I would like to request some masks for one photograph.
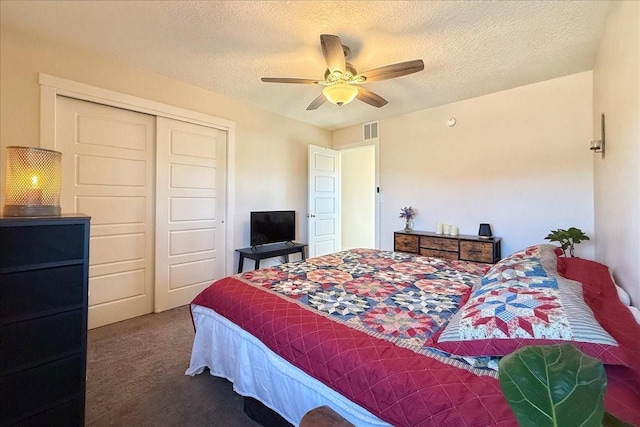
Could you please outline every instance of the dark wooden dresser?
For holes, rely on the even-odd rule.
[[[501,239],[497,237],[486,239],[470,235],[457,235],[455,236],[423,231],[398,231],[394,233],[394,251],[406,252],[428,256],[442,258],[448,260],[461,260],[488,263],[495,263],[501,259]]]
[[[0,217],[0,425],[57,426],[84,426],[88,291],[89,217],[79,214],[51,217]]]

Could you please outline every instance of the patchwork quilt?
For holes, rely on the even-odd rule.
[[[394,426],[514,426],[515,420],[503,397],[494,371],[477,366],[475,359],[454,358],[428,349],[429,338],[466,299],[474,284],[488,267],[482,265],[462,262],[451,262],[405,254],[356,249],[220,279],[195,298],[192,303],[210,308],[246,330],[287,361]]]
[[[348,326],[449,364],[467,369],[477,374],[496,376],[498,358],[484,357],[465,358],[440,351],[429,346],[430,339],[451,317],[468,297],[474,284],[478,282],[489,267],[483,264],[461,261],[447,261],[437,258],[417,256],[409,254],[367,249],[354,249],[309,259],[305,262],[284,264],[267,269],[245,272],[239,277],[247,283],[268,290]]]

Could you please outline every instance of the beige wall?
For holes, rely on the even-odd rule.
[[[380,187],[385,199],[381,204],[381,247],[388,250],[393,248],[393,231],[404,227],[398,216],[401,207],[411,205],[420,211],[413,225],[416,230],[434,231],[437,221],[458,226],[462,234],[477,234],[479,223],[492,223],[494,235],[503,237],[503,257],[529,245],[543,242],[549,230],[574,226],[581,228],[589,235],[593,235],[593,154],[588,150],[592,126],[592,72],[586,72],[380,121]],[[359,140],[361,136],[361,125],[333,132],[333,147]],[[593,242],[587,242],[577,246],[576,255],[591,258],[594,252]],[[456,126],[448,128],[445,124],[449,116],[457,119]]]
[[[0,30],[0,141],[2,152],[2,183],[4,179],[4,148],[9,145],[39,146],[39,96],[38,73],[40,72],[230,120],[236,122],[235,167],[235,223],[233,247],[247,246],[249,242],[249,210],[294,209],[298,212],[297,238],[306,242],[307,182],[307,147],[310,143],[321,146],[331,146],[331,135],[328,131],[254,108],[235,100],[171,79],[85,52],[75,51],[51,42],[30,37],[3,26]]]
[[[606,135],[606,148],[604,160],[598,155],[594,157],[595,173],[595,227],[596,259],[612,268],[615,279],[630,295],[634,305],[640,306],[640,74],[640,3],[634,1],[618,2],[608,17],[605,33],[600,45],[594,72],[594,82],[593,137],[600,135],[600,114],[605,113]]]

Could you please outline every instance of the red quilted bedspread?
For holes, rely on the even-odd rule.
[[[228,277],[218,281],[194,299],[193,304],[209,307],[238,325],[259,339],[273,351],[291,363],[394,426],[514,426],[516,422],[501,392],[498,380],[489,376],[481,376],[398,346],[387,340],[378,338],[321,315],[277,295],[247,284],[235,277]],[[605,403],[608,411],[631,423],[640,424],[640,337],[634,334],[640,330],[629,312],[617,299],[613,285],[603,291],[599,281],[610,281],[606,267],[593,263],[586,266],[563,265],[562,269],[569,278],[584,279],[594,284],[585,285],[585,296],[589,303],[599,305],[597,313],[608,312],[606,318],[597,317],[604,326],[627,324],[615,332],[609,331],[621,345],[629,345],[638,360],[635,369],[619,366],[607,366],[608,382]]]

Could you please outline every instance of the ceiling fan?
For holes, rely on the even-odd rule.
[[[296,78],[281,78],[265,77],[261,78],[261,82],[305,84],[315,84],[324,86],[322,93],[305,109],[310,110],[315,110],[327,100],[339,106],[347,104],[356,98],[366,103],[378,108],[385,105],[389,102],[375,93],[359,85],[369,82],[384,80],[403,76],[424,70],[424,64],[421,59],[398,63],[377,68],[358,74],[352,64],[346,62],[346,58],[350,53],[350,49],[342,44],[339,37],[335,35],[322,34],[320,39],[323,55],[328,67],[324,74],[324,80],[319,80]]]

